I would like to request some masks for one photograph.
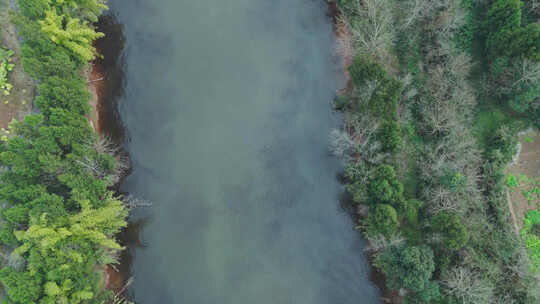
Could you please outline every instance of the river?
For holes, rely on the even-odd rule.
[[[128,293],[139,304],[253,304],[317,304],[378,303],[379,293],[369,279],[370,271],[364,251],[365,243],[347,211],[339,203],[344,190],[337,178],[342,162],[328,154],[328,133],[340,123],[340,116],[332,111],[330,102],[339,88],[345,85],[335,52],[335,39],[324,0],[109,0],[110,11],[124,27],[125,46],[122,55],[122,66],[125,77],[121,96],[117,100],[119,113],[126,132],[125,147],[133,162],[133,173],[122,183],[121,190],[151,202],[153,207],[134,209],[131,218],[134,227],[139,225],[141,245],[131,241],[128,252],[133,259],[130,272],[134,279]]]

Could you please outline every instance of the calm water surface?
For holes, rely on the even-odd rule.
[[[125,89],[119,101],[120,113],[128,134],[127,147],[135,169],[122,185],[122,190],[153,202],[153,208],[135,210],[131,220],[145,219],[140,238],[145,246],[131,246],[130,251],[134,259],[131,271],[135,280],[129,291],[138,304],[254,304],[317,304],[378,303],[378,293],[369,280],[369,269],[363,251],[364,243],[347,213],[340,207],[339,198],[343,190],[335,177],[341,168],[340,161],[328,155],[328,134],[339,122],[340,117],[331,111],[330,100],[344,83],[334,54],[335,41],[324,0],[110,0],[111,11],[125,27],[125,46],[124,53]]]

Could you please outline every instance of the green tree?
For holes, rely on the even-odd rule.
[[[378,204],[371,207],[368,215],[365,221],[368,235],[375,235],[380,233],[388,237],[392,234],[396,232],[399,225],[399,223],[396,210],[390,205],[384,204]]]
[[[51,6],[50,5],[50,0],[19,0],[18,3],[22,14],[31,18],[39,18],[44,17],[45,11],[49,10]]]
[[[417,225],[418,223],[418,216],[420,209],[424,206],[424,202],[421,201],[416,199],[411,199],[407,200],[403,200],[400,205],[398,209],[398,210],[407,221],[409,224],[413,225]]]
[[[442,296],[439,283],[435,281],[431,281],[426,284],[426,288],[420,292],[414,293],[409,293],[406,298],[406,304],[427,304],[444,303],[449,304],[446,302],[442,302]]]
[[[0,270],[0,280],[8,290],[8,299],[15,303],[37,303],[42,291],[41,286],[41,280],[38,276],[32,275],[28,272],[19,272],[10,267],[5,267]]]
[[[442,212],[433,218],[432,223],[432,227],[434,232],[439,233],[443,237],[441,245],[445,250],[455,251],[460,249],[468,242],[469,238],[469,234],[466,228],[462,223],[461,220],[457,214],[448,212]]]
[[[429,283],[435,268],[433,251],[427,246],[423,245],[421,246],[391,247],[377,256],[375,263],[382,271],[386,275],[388,287],[395,290],[402,288],[410,289],[415,292],[420,292],[429,287]]]
[[[379,133],[379,138],[382,144],[383,150],[389,152],[394,152],[398,150],[401,146],[403,141],[401,130],[401,128],[397,122],[393,120],[389,121],[385,121],[381,127]]]
[[[368,101],[368,110],[375,116],[391,121],[395,120],[399,98],[403,89],[403,85],[398,81],[387,73],[381,66],[362,55],[357,55],[349,68],[349,72],[353,83],[357,88],[362,89],[364,85],[371,83],[376,85],[376,86]]]
[[[515,32],[521,25],[522,11],[523,4],[521,0],[498,0],[493,3],[488,11],[487,15],[485,28],[488,32],[488,36],[486,40],[486,47],[493,59],[502,56],[510,56],[512,50],[508,47],[509,43],[513,40]]]
[[[401,202],[403,199],[403,194],[404,188],[402,183],[397,178],[394,168],[388,165],[379,165],[374,171],[373,175],[370,180],[368,187],[368,191],[370,199],[373,203],[386,203],[395,204]]]
[[[498,0],[493,3],[488,11],[485,28],[487,32],[486,46],[489,54],[492,61],[500,57],[524,56],[534,61],[540,61],[540,27],[536,24],[532,23],[526,26],[522,26],[522,14],[523,2],[520,0]]]
[[[104,36],[104,34],[94,31],[87,23],[76,18],[72,18],[65,15],[58,15],[55,10],[48,10],[45,19],[39,21],[43,32],[55,43],[63,46],[81,59],[81,61],[90,61],[94,59],[96,55],[96,51],[92,44],[93,41]]]
[[[514,39],[511,45],[511,49],[515,50],[514,53],[521,54],[525,57],[531,60],[536,62],[540,61],[540,25],[532,23],[524,27],[517,28],[514,34]]]
[[[101,15],[102,11],[108,8],[105,4],[107,0],[52,0],[54,6],[61,10],[63,14],[67,14],[73,17],[82,18],[86,19],[92,22],[98,21],[98,17]]]

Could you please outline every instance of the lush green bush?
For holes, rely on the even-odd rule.
[[[0,270],[0,277],[2,278],[2,282],[6,287],[9,292],[9,299],[11,303],[37,303],[42,291],[42,281],[41,277],[33,275],[29,272],[19,272],[9,267],[5,267]]]
[[[496,0],[491,6],[488,11],[487,15],[485,28],[488,33],[486,42],[486,46],[491,58],[498,58],[498,57],[511,55],[512,51],[508,46],[514,37],[515,30],[521,26],[522,12],[523,4],[521,0]]]
[[[376,263],[381,269],[386,276],[387,280],[387,284],[389,288],[397,290],[401,288],[406,288],[416,292],[421,292],[430,287],[430,282],[435,268],[433,251],[427,246],[405,246],[401,247],[391,247],[378,255],[376,258]]]
[[[454,251],[461,249],[468,242],[469,238],[469,234],[466,228],[462,223],[461,218],[456,214],[447,212],[443,212],[435,216],[432,220],[432,228],[434,232],[440,234],[442,237],[440,246],[445,250]]]
[[[540,222],[540,212],[535,210],[530,210],[526,215],[523,228],[521,232],[521,235],[526,245],[529,257],[531,261],[532,267],[536,270],[540,268],[540,236],[538,233]]]
[[[59,108],[63,109],[71,113],[79,115],[86,115],[90,109],[89,103],[90,95],[86,88],[86,83],[82,77],[74,77],[69,79],[53,76],[44,79],[46,80],[38,86],[40,94],[37,98],[36,103],[44,112],[47,116],[51,114],[52,109]]]
[[[461,192],[467,183],[467,177],[462,174],[461,173],[452,171],[447,169],[448,170],[443,170],[443,174],[442,175],[439,179],[439,183],[444,186],[449,190],[453,191],[454,192]]]
[[[358,204],[367,202],[369,198],[366,186],[362,181],[356,181],[354,182],[346,185],[346,189],[347,191],[352,197],[353,202],[357,203]]]
[[[489,153],[488,158],[494,160],[500,158],[499,162],[506,163],[511,161],[517,150],[517,141],[518,141],[516,132],[507,126],[500,126],[497,130],[492,136],[489,145]]]
[[[371,207],[368,215],[365,220],[367,235],[373,235],[381,234],[388,237],[389,236],[396,232],[399,225],[399,223],[396,210],[390,205],[386,204],[378,204]]]
[[[368,110],[375,116],[391,121],[395,120],[398,106],[398,101],[401,95],[404,86],[398,81],[387,73],[381,66],[362,55],[359,55],[354,58],[349,70],[353,84],[359,89],[363,89],[366,84],[371,83],[376,86],[368,101]]]
[[[410,200],[403,201],[402,205],[400,206],[398,210],[407,221],[407,223],[411,224],[412,225],[417,225],[419,221],[418,222],[418,218],[419,212],[424,205],[424,202],[421,201],[417,199],[408,199]]]
[[[349,69],[350,76],[352,81],[355,86],[360,87],[364,85],[369,81],[378,81],[386,79],[388,77],[386,72],[381,66],[374,62],[368,59],[368,57],[363,55],[358,55],[354,57]]]
[[[512,57],[517,56],[523,56],[531,60],[536,61],[540,60],[540,29],[538,25],[533,23],[526,26],[522,26],[522,14],[523,2],[520,0],[498,0],[493,3],[488,11],[485,26],[487,33],[486,46],[491,60],[501,57],[506,56]]]
[[[389,152],[397,152],[403,143],[403,140],[401,131],[401,127],[399,125],[396,121],[385,121],[381,127],[379,133],[379,137],[382,144],[383,150]]]
[[[398,204],[403,201],[403,194],[404,188],[402,183],[397,178],[394,168],[391,166],[382,164],[376,167],[370,179],[368,190],[369,198],[372,203],[381,203]]]
[[[425,289],[419,292],[415,293],[410,293],[406,295],[405,302],[407,304],[421,304],[419,303],[426,304],[451,304],[444,300],[439,283],[435,281],[431,281],[427,283],[427,284]]]

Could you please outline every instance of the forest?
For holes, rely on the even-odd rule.
[[[336,0],[339,12],[335,27],[340,34],[340,52],[348,62],[349,86],[336,98],[334,106],[345,114],[345,125],[331,134],[333,153],[346,158],[345,178],[347,191],[359,214],[358,227],[369,241],[369,252],[374,267],[384,275],[387,300],[397,303],[540,303],[539,243],[540,219],[536,210],[527,212],[524,228],[518,233],[513,227],[508,207],[506,169],[518,150],[518,133],[526,129],[540,127],[540,2],[536,0],[403,0]]]
[[[0,280],[5,288],[4,303],[103,303],[114,300],[112,292],[104,290],[104,266],[116,263],[117,252],[122,249],[113,236],[126,225],[128,211],[121,200],[109,189],[124,167],[116,161],[117,151],[110,143],[96,135],[88,121],[90,93],[87,88],[87,81],[82,71],[97,55],[92,42],[104,34],[95,31],[93,25],[106,7],[104,0],[18,0],[19,9],[9,15],[23,41],[21,52],[23,69],[37,82],[38,96],[35,101],[36,110],[22,121],[12,121],[0,144],[0,200],[2,204],[0,238],[5,265],[0,271]],[[6,84],[5,73],[12,67],[9,58],[13,53],[0,49],[0,88],[8,95],[11,88]]]

